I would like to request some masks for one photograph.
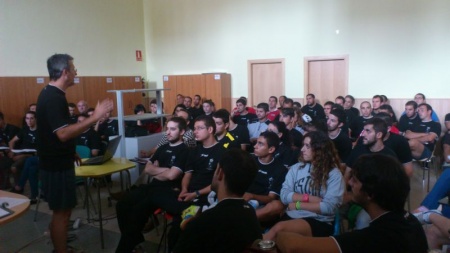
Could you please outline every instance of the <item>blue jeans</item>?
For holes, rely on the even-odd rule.
[[[450,168],[445,168],[447,169],[444,169],[441,175],[437,180],[434,186],[422,202],[421,205],[426,207],[431,210],[432,209],[437,209],[439,205],[438,201],[443,198],[447,196],[450,191]],[[445,217],[450,218],[450,206],[448,205],[443,205],[442,209],[442,213]]]
[[[38,193],[38,156],[33,156],[26,158],[18,184],[23,190],[27,180],[29,180],[30,187],[31,191],[31,195],[30,198],[33,199],[37,197]]]

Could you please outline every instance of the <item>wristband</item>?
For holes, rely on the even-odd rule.
[[[195,191],[196,196],[199,197],[201,195],[199,191],[197,191],[199,190]]]
[[[299,201],[298,200],[295,204],[295,206],[296,210],[300,210],[301,208],[301,202]]]
[[[309,194],[303,194],[302,197],[302,202],[309,202]]]

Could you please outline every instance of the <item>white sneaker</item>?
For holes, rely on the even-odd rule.
[[[430,214],[435,213],[441,215],[443,214],[440,211],[436,210],[429,210],[427,211],[415,213],[414,214],[421,224],[431,224],[431,222],[429,218],[430,216]]]

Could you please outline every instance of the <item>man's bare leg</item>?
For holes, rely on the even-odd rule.
[[[50,230],[52,242],[56,252],[59,253],[63,253],[67,252],[67,240],[68,226],[71,213],[71,212],[70,208],[69,210],[59,210],[53,211],[52,220],[50,226]]]

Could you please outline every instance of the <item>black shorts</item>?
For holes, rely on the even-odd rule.
[[[76,194],[75,173],[75,169],[69,169],[58,171],[49,171],[40,169],[40,176],[42,184],[42,189],[45,197],[51,210],[64,210],[73,209],[77,203]]]
[[[325,222],[319,221],[313,218],[302,218],[310,225],[311,229],[313,238],[314,237],[325,237],[332,236],[334,232],[334,229],[332,224]]]
[[[314,218],[310,217],[306,218],[299,218],[305,220],[309,225],[311,229],[312,235],[314,237],[328,237],[333,235],[334,233],[334,228],[332,223],[330,223],[319,221]],[[281,219],[281,221],[283,221],[294,220],[286,214],[284,214]]]

